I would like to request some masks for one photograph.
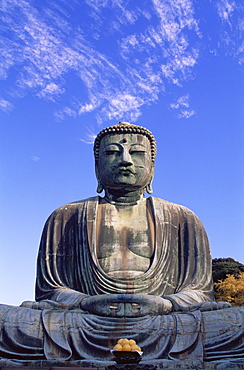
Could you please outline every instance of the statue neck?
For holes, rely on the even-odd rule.
[[[140,201],[144,199],[144,189],[140,189],[136,191],[130,191],[121,193],[116,190],[109,189],[105,189],[105,195],[104,199],[108,202],[114,204],[119,204],[123,205],[124,204],[131,205],[136,204]]]

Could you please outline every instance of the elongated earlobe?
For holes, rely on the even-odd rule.
[[[146,187],[146,191],[148,194],[152,194],[153,193],[152,182],[150,182]]]
[[[148,184],[145,189],[148,194],[152,194],[153,192],[152,184],[154,175],[154,163],[152,166],[151,174],[151,178]]]
[[[99,178],[99,175],[98,164],[96,161],[95,167],[95,171],[97,179],[98,184],[97,185],[97,193],[103,193],[101,192],[105,189],[104,188]]]
[[[98,180],[97,191],[97,193],[102,193],[103,189],[103,185],[101,184],[100,180]]]

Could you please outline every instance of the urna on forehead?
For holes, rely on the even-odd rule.
[[[136,125],[128,123],[129,122],[118,122],[120,123],[106,128],[99,132],[94,142],[94,152],[95,160],[98,161],[99,155],[99,150],[101,141],[104,137],[108,135],[125,134],[140,134],[148,138],[151,148],[151,157],[152,161],[154,161],[156,156],[156,141],[151,131],[141,126]]]
[[[124,146],[124,147],[137,145],[142,146],[143,146],[151,157],[151,145],[149,140],[146,136],[139,133],[119,133],[115,133],[106,135],[101,139],[99,149],[100,154],[101,154],[101,150],[104,149],[105,146],[113,144],[120,145]]]

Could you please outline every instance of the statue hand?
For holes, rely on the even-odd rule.
[[[65,304],[50,300],[43,300],[38,302],[34,301],[25,301],[21,303],[20,307],[29,308],[39,310],[43,310],[47,309],[54,310],[68,310],[73,308],[72,305],[69,305]]]
[[[197,310],[204,311],[210,311],[222,309],[228,308],[232,307],[230,303],[228,302],[209,302],[205,301],[207,302],[202,302],[195,304],[194,304],[189,307],[189,311],[193,311]]]
[[[85,298],[81,294],[80,297],[76,298],[76,300],[73,300],[69,302],[62,302],[47,299],[39,301],[25,301],[19,306],[21,307],[34,309],[39,310],[46,310],[44,309],[53,310],[69,310],[80,309],[80,300]]]
[[[100,295],[92,296],[83,300],[81,303],[81,308],[86,311],[90,313],[103,316],[120,317],[136,317],[148,315],[159,315],[166,314],[172,311],[172,303],[168,300],[161,297],[150,295],[119,294],[106,294]]]
[[[173,306],[171,302],[167,299],[162,298],[162,297],[151,295],[143,295],[139,294],[137,295],[128,295],[128,297],[126,305],[127,310],[126,311],[126,315],[124,315],[128,317],[141,316],[151,315],[155,316],[160,315],[164,315],[172,312],[173,310]]]
[[[112,316],[117,317],[124,312],[123,306],[124,304],[124,295],[122,294],[103,294],[99,295],[91,296],[83,300],[80,304],[81,309],[88,312],[89,313],[102,316]]]

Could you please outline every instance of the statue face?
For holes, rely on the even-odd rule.
[[[123,134],[107,135],[101,140],[99,152],[99,161],[96,169],[98,177],[105,188],[110,189],[118,189],[133,190],[145,188],[149,183],[152,177],[153,169],[153,164],[151,158],[151,150],[150,143],[147,137],[142,134]]]

